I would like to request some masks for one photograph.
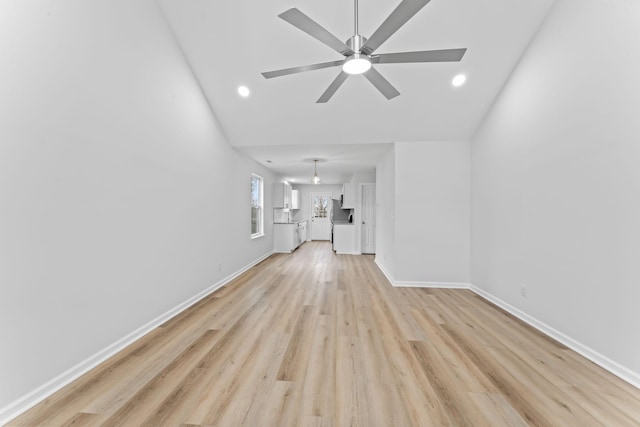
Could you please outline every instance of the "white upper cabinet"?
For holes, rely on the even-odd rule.
[[[292,191],[291,186],[287,183],[273,183],[273,208],[284,208],[291,209],[292,199]]]
[[[355,197],[355,185],[351,183],[345,183],[342,187],[342,209],[354,209],[356,204]]]
[[[300,209],[301,201],[301,195],[300,190],[292,190],[291,193],[291,204],[290,208],[293,209]]]

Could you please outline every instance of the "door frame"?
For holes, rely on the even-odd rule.
[[[312,191],[310,194],[310,224],[311,229],[309,235],[310,240],[313,240],[313,229],[315,225],[314,217],[315,211],[315,203],[314,203],[316,195],[328,195],[329,201],[327,207],[328,234],[328,239],[330,242],[331,236],[331,226],[332,192],[330,191]]]
[[[356,229],[357,233],[356,240],[358,247],[359,253],[362,254],[363,252],[363,247],[362,240],[363,236],[362,217],[362,212],[364,211],[363,194],[364,187],[368,185],[375,186],[373,187],[377,188],[375,182],[368,182],[359,184],[358,201],[358,208],[356,212],[357,214],[355,219],[357,227]],[[374,204],[373,208],[377,223],[377,199],[374,199]],[[377,229],[377,225],[373,226]],[[374,233],[375,236],[375,230]],[[375,254],[375,248],[374,251]]]

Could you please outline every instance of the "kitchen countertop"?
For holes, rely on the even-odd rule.
[[[297,221],[281,222],[274,222],[274,224],[298,224],[303,222],[307,222],[309,220],[301,220]]]

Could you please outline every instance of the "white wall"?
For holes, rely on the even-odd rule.
[[[63,1],[0,2],[0,195],[0,419],[2,408],[237,270],[272,251],[270,173],[230,148],[153,0],[85,2]],[[250,171],[265,177],[267,237],[251,240],[248,199]]]
[[[375,169],[373,169],[369,171],[363,171],[354,173],[351,178],[350,182],[354,184],[367,183],[375,183],[376,176]]]
[[[469,283],[470,233],[470,147],[467,141],[397,143],[395,156],[396,240],[395,281],[410,284],[433,284],[444,283],[448,285]]]
[[[384,271],[389,276],[394,277],[395,271],[396,248],[395,245],[395,230],[396,226],[395,215],[396,184],[395,177],[396,173],[395,164],[395,146],[392,146],[376,165],[376,248],[375,261]]]
[[[472,282],[478,287],[598,353],[619,367],[618,371],[640,384],[640,346],[638,341],[640,288],[640,142],[640,30],[640,3],[635,0],[558,0],[540,32],[524,56],[472,144]],[[528,286],[527,298],[520,296],[521,283]]]

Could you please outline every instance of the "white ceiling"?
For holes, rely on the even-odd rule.
[[[345,0],[191,0],[158,0],[231,145],[285,177],[308,179],[308,172],[298,177],[299,171],[310,168],[303,160],[320,156],[328,160],[322,168],[341,167],[347,176],[364,167],[372,169],[380,153],[374,144],[403,141],[464,140],[471,138],[551,6],[554,0],[433,0],[375,52],[380,53],[467,47],[468,51],[461,62],[433,64],[378,64],[376,69],[399,90],[401,95],[388,101],[362,76],[351,76],[328,103],[319,105],[315,102],[339,72],[339,68],[324,69],[270,79],[263,78],[260,72],[341,59],[341,55],[276,16],[292,7],[296,7],[341,39],[347,40],[353,34],[353,2]],[[400,1],[360,0],[359,34],[369,37]],[[459,88],[452,87],[451,80],[458,72],[468,75],[467,83]],[[238,85],[247,85],[251,91],[249,98],[241,98],[237,92]],[[359,147],[346,147],[341,153],[335,145],[363,144]],[[333,145],[334,150],[322,155],[322,148]]]
[[[320,160],[317,164],[317,171],[322,184],[337,184],[351,181],[352,173],[370,171],[384,153],[391,148],[391,144],[382,144],[345,144],[323,145],[255,146],[240,146],[235,148],[257,161],[281,176],[289,182],[300,184],[311,184],[314,172],[314,159]]]

